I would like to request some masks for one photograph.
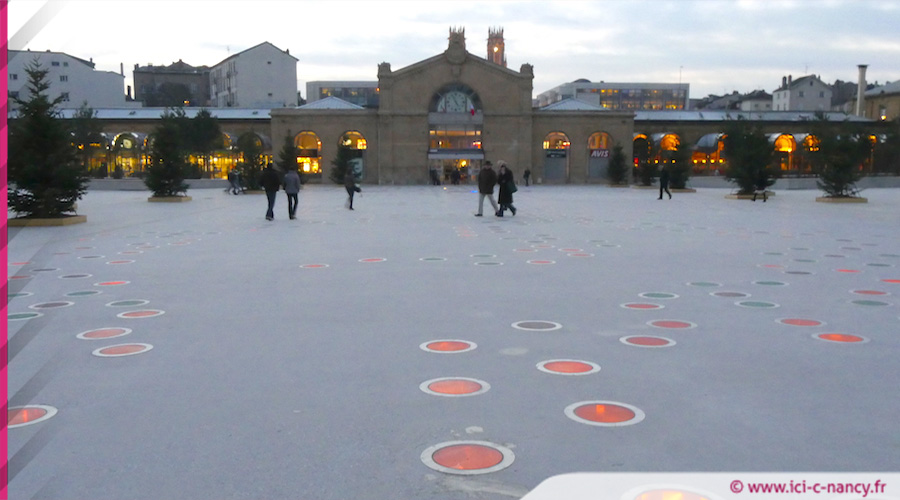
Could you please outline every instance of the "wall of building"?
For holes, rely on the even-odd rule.
[[[543,141],[551,132],[562,132],[569,138],[570,145],[567,155],[567,175],[564,182],[580,184],[590,182],[588,178],[589,151],[588,147],[589,139],[594,133],[604,132],[610,135],[610,149],[617,144],[622,145],[626,160],[630,166],[633,150],[634,121],[631,112],[537,112],[534,116],[533,132],[528,150],[533,160],[532,174],[537,178],[545,179],[543,171],[546,153],[543,147]]]
[[[277,108],[297,105],[297,59],[270,44],[266,43],[247,50],[239,55],[236,66],[237,72],[236,84],[237,88],[237,100],[234,104],[235,107],[257,108]]]
[[[47,80],[50,85],[48,95],[52,100],[64,93],[68,93],[68,100],[59,104],[60,108],[79,108],[86,100],[93,109],[101,108],[139,106],[139,103],[127,103],[125,97],[124,76],[117,73],[105,71],[97,71],[87,62],[63,53],[53,52],[8,51],[8,92],[19,92],[20,98],[27,99],[27,90],[28,76],[25,71],[34,61],[38,62],[43,70],[48,70]],[[11,109],[16,109],[15,104],[10,100]]]

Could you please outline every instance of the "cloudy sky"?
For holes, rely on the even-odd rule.
[[[867,81],[882,84],[900,79],[900,0],[682,0],[444,1],[155,0],[43,0],[9,0],[8,22],[10,49],[53,50],[94,61],[98,70],[119,72],[122,63],[128,85],[134,65],[167,65],[180,59],[191,65],[213,65],[233,54],[267,40],[298,58],[298,88],[305,97],[307,80],[377,80],[377,64],[388,61],[395,70],[445,51],[449,26],[465,27],[469,52],[485,58],[488,27],[504,28],[509,68],[517,70],[525,62],[535,66],[534,95],[579,77],[593,81],[689,83],[692,98],[735,91],[776,90],[783,76],[819,75],[826,82],[857,80],[857,64],[868,64]]]

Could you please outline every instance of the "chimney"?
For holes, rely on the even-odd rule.
[[[787,87],[787,77],[783,75],[781,87],[782,89],[786,89]]]
[[[124,75],[124,63],[121,63],[120,61],[120,73],[123,77]]]
[[[866,73],[867,65],[858,65],[859,76],[858,77],[857,99],[856,110],[856,115],[860,116],[864,116],[864,95],[866,88]]]

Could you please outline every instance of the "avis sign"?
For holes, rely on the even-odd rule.
[[[610,156],[610,150],[606,149],[592,149],[590,154],[591,158],[609,158]]]

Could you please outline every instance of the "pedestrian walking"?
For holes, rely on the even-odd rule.
[[[529,182],[531,175],[531,173],[530,169],[526,169],[523,174],[523,176],[525,183],[526,186],[529,186]]]
[[[478,212],[474,215],[479,217],[483,216],[483,203],[486,196],[489,200],[491,205],[495,211],[495,215],[500,216],[499,208],[493,196],[493,191],[497,181],[497,174],[492,168],[492,162],[486,161],[483,167],[477,176],[479,189],[479,193]]]
[[[260,184],[264,189],[266,193],[268,205],[266,215],[266,219],[270,221],[274,219],[274,207],[276,196],[281,184],[279,177],[276,171],[272,168],[272,164],[268,163],[260,176]]]
[[[670,200],[672,196],[668,189],[670,173],[668,168],[664,166],[660,172],[660,176],[659,180],[660,184],[660,191],[658,199],[661,200],[663,199],[663,192],[667,193]]]
[[[499,161],[498,182],[499,188],[498,201],[500,207],[498,213],[503,218],[505,210],[509,209],[514,217],[517,211],[513,203],[513,194],[517,189],[514,180],[514,175],[508,167],[505,162]]]
[[[353,203],[354,193],[361,192],[361,188],[357,185],[356,181],[356,177],[352,169],[348,167],[344,177],[344,183],[348,196],[346,207],[350,210],[354,210]]]
[[[298,195],[301,185],[301,180],[298,172],[295,168],[290,170],[284,175],[283,185],[288,201],[289,220],[296,219],[296,213],[298,201]]]

